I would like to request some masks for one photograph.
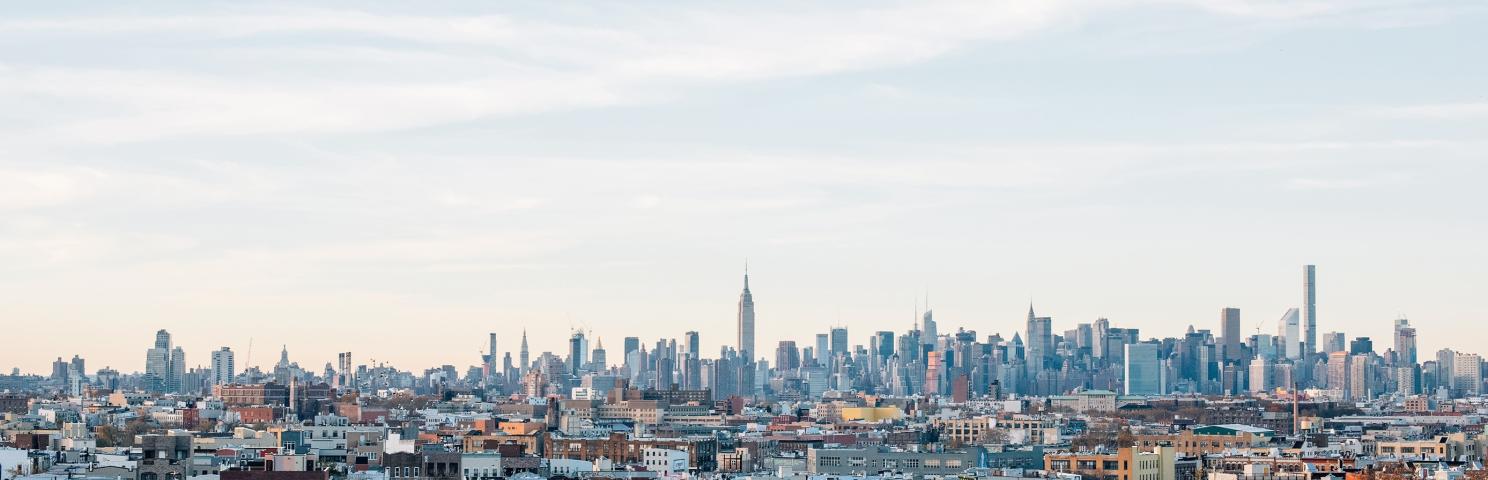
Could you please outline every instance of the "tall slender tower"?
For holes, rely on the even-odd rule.
[[[1304,297],[1301,312],[1301,318],[1304,335],[1303,353],[1309,355],[1317,351],[1316,322],[1316,312],[1315,265],[1304,265]]]
[[[520,363],[519,368],[520,372],[525,375],[530,365],[530,360],[527,336],[524,328],[520,348],[520,355],[519,359]]]
[[[744,286],[739,298],[737,320],[738,337],[737,342],[737,348],[741,357],[747,361],[753,360],[756,353],[755,346],[755,319],[754,302],[749,287],[748,271],[746,263],[744,275]]]

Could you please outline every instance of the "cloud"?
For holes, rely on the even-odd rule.
[[[8,130],[4,138],[16,142],[127,142],[179,137],[379,132],[502,117],[656,102],[706,86],[774,78],[822,75],[911,64],[935,58],[977,42],[1012,39],[1078,25],[1105,11],[1171,5],[1232,18],[1272,21],[1339,16],[1361,9],[1358,3],[1337,1],[1249,2],[1219,0],[1155,1],[1095,1],[990,2],[934,1],[847,8],[808,5],[648,9],[601,6],[577,15],[556,11],[446,16],[315,9],[242,9],[149,15],[10,18],[0,21],[0,39],[83,45],[91,67],[69,66],[65,55],[41,64],[11,61],[0,66],[0,102],[16,106],[65,100],[66,108],[34,112],[32,126]],[[165,63],[128,61],[163,54],[175,60]]]
[[[1442,103],[1379,108],[1373,111],[1376,115],[1394,118],[1413,119],[1450,120],[1475,119],[1488,117],[1488,102],[1460,102],[1458,103]]]
[[[92,194],[103,174],[95,170],[81,169],[53,169],[49,170],[29,169],[0,168],[0,210],[27,209],[60,205],[78,200]]]

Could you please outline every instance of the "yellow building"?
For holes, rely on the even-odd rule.
[[[1045,470],[1052,472],[1076,474],[1086,478],[1093,478],[1115,480],[1176,480],[1175,450],[1170,447],[1159,447],[1150,452],[1143,452],[1129,446],[1113,453],[1103,452],[1077,452],[1049,454],[1045,456]]]
[[[841,409],[841,416],[843,421],[852,422],[878,422],[898,420],[904,418],[904,412],[898,408],[894,407],[847,407]]]

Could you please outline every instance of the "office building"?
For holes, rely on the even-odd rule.
[[[1227,362],[1239,362],[1244,358],[1242,344],[1240,321],[1240,312],[1238,308],[1227,307],[1222,309],[1220,317],[1220,331],[1222,335],[1223,349],[1223,359]]]
[[[233,350],[225,346],[211,353],[211,364],[212,384],[217,385],[221,385],[234,383],[235,372],[235,362]]]
[[[1152,343],[1135,343],[1125,345],[1124,357],[1125,361],[1124,376],[1124,394],[1129,395],[1161,395],[1165,393],[1162,362],[1159,356],[1162,348],[1160,344]]]
[[[738,300],[737,325],[737,338],[736,349],[742,359],[752,360],[757,353],[755,349],[755,306],[749,286],[749,278],[746,266],[743,289]]]

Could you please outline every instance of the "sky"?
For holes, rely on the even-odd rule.
[[[231,346],[240,364],[271,365],[283,346],[299,364],[317,369],[341,352],[407,369],[476,364],[488,331],[499,332],[498,352],[514,351],[524,328],[535,352],[561,352],[571,329],[584,329],[615,351],[627,335],[650,343],[696,329],[707,352],[731,342],[745,259],[757,305],[759,350],[845,324],[855,345],[877,330],[908,330],[927,296],[943,331],[965,328],[983,335],[1021,332],[1029,302],[1061,332],[1103,316],[1146,337],[1176,336],[1189,327],[1217,329],[1220,308],[1239,307],[1245,333],[1274,333],[1283,311],[1300,303],[1302,264],[1318,264],[1318,331],[1372,337],[1383,352],[1393,319],[1405,315],[1418,328],[1423,352],[1447,347],[1475,351],[1488,331],[1488,214],[1488,28],[1488,4],[1405,0],[765,1],[743,2],[429,2],[20,2],[0,5],[0,333],[0,368],[45,373],[54,358],[82,355],[93,369],[141,370],[157,329],[171,331],[192,365],[208,363],[208,351]]]

